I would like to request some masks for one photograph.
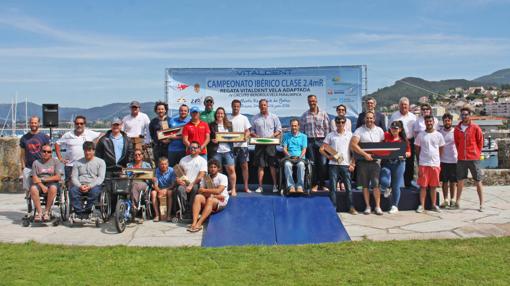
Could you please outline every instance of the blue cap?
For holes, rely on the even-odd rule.
[[[199,112],[201,112],[201,110],[198,106],[194,106],[190,109],[190,113]]]

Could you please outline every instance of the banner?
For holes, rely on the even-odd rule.
[[[349,117],[356,117],[361,112],[362,88],[362,66],[330,66],[326,67],[259,68],[213,68],[209,69],[195,68],[166,68],[166,95],[170,109],[177,110],[180,105],[197,106],[204,110],[203,102],[206,96],[212,96],[214,100],[214,108],[224,107],[227,113],[231,112],[231,101],[237,99],[241,101],[241,114],[252,115],[259,113],[258,102],[262,99],[268,100],[269,111],[281,117],[292,117],[299,116],[308,109],[307,96],[313,94],[317,96],[319,108],[326,111],[331,115],[336,115],[336,106],[340,104],[346,104]]]

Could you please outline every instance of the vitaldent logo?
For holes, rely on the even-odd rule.
[[[256,69],[258,70],[244,70],[236,71],[237,76],[265,76],[284,75],[291,75],[291,69],[279,69],[273,70],[275,69],[267,70],[260,70]]]

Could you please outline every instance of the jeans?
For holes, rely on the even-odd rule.
[[[382,165],[380,177],[380,184],[382,189],[389,188],[391,185],[392,191],[392,197],[391,201],[393,206],[398,206],[400,199],[401,189],[404,185],[404,180],[403,176],[405,171],[406,166],[406,162],[402,160],[394,160],[388,161],[384,160]]]
[[[235,160],[234,155],[232,151],[227,152],[221,153],[217,152],[213,157],[213,159],[215,159],[219,161],[220,162],[222,166],[231,166],[235,164]]]
[[[300,161],[296,163],[292,163],[291,161],[287,160],[284,164],[284,171],[286,179],[286,185],[288,189],[292,186],[296,185],[296,187],[304,187],[305,165],[303,161]],[[295,184],[293,177],[293,167],[295,164],[297,171],[296,177],[297,175],[297,184]]]
[[[330,190],[329,194],[332,202],[335,207],[337,206],[336,193],[337,188],[336,185],[338,181],[344,184],[345,189],[347,194],[347,206],[349,210],[353,206],[352,201],[351,180],[351,176],[349,171],[348,166],[340,165],[333,165],[329,165]]]
[[[308,138],[308,144],[306,154],[306,158],[312,162],[314,168],[314,172],[312,172],[312,185],[324,186],[324,182],[326,178],[327,172],[327,158],[322,155],[319,150],[323,143],[323,139]]]
[[[70,189],[69,193],[70,193],[71,204],[76,214],[80,214],[84,213],[91,212],[93,207],[95,203],[98,199],[101,192],[101,188],[100,186],[96,186],[92,188],[86,193],[82,193],[79,188],[79,187],[74,186]],[[87,209],[83,210],[81,200],[82,195],[86,195],[87,197]]]

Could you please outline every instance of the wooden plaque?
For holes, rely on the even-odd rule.
[[[245,133],[243,132],[217,132],[216,135],[216,139],[219,143],[234,142],[234,143],[239,142],[245,142]]]
[[[329,155],[329,156],[334,158],[338,163],[341,163],[343,160],[344,159],[341,153],[339,153],[332,147],[328,144],[323,144],[325,153]]]
[[[404,159],[407,147],[407,142],[380,142],[378,143],[359,143],[359,145],[363,150],[371,155],[375,159]],[[355,152],[354,151],[354,155],[356,159],[364,159],[361,155]]]
[[[148,180],[154,178],[154,170],[149,168],[126,168],[125,171],[127,173],[131,173],[133,179],[139,179]]]
[[[259,137],[251,137],[249,140],[249,144],[252,145],[280,145],[280,138],[276,138],[272,137],[271,138]]]
[[[212,179],[209,174],[207,174],[204,176],[204,180],[205,188],[208,189],[214,189],[215,187],[215,186]]]
[[[178,127],[176,128],[172,128],[160,130],[157,133],[158,140],[161,140],[170,138],[170,136],[177,135],[182,135],[182,127]]]
[[[184,181],[186,184],[187,185],[191,184],[185,173],[182,167],[178,164],[177,164],[173,167],[176,177],[177,178]]]

